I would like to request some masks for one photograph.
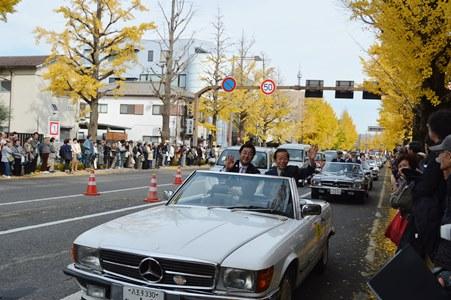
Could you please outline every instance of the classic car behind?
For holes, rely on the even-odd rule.
[[[363,202],[368,195],[368,191],[370,187],[370,183],[364,172],[363,168],[360,164],[352,163],[327,162],[320,173],[314,176],[311,181],[311,196],[313,199],[317,199],[321,196],[329,196],[334,197],[349,196]]]
[[[321,270],[327,265],[329,239],[334,233],[330,204],[322,201],[312,201],[300,198],[293,178],[205,171],[195,171],[170,197],[169,201],[164,205],[119,218],[94,228],[77,237],[73,244],[72,254],[74,262],[63,271],[67,274],[76,278],[81,288],[83,299],[164,300],[225,299],[229,300],[250,299],[294,299],[294,290],[315,267]]]

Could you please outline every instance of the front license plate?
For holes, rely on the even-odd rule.
[[[330,194],[333,195],[341,195],[341,191],[342,193],[341,189],[337,188],[333,188],[330,190]]]
[[[158,290],[143,288],[130,287],[124,286],[123,289],[123,300],[165,300],[164,293]]]

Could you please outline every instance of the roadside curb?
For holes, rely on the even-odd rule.
[[[373,225],[369,234],[369,243],[366,256],[365,257],[366,268],[362,275],[369,280],[395,253],[397,247],[390,240],[385,237],[385,230],[393,217],[396,213],[396,210],[392,209],[388,201],[391,192],[390,179],[390,174],[388,166],[386,166],[384,180],[374,220]],[[369,299],[376,299],[375,297],[368,287],[366,287]]]
[[[57,171],[54,173],[40,173],[32,175],[21,176],[17,177],[12,177],[8,179],[0,177],[0,182],[8,182],[22,180],[32,179],[55,178],[79,177],[82,176],[89,176],[90,172],[90,169],[84,169],[86,170],[81,170],[74,174],[69,174],[61,171]],[[162,167],[157,169],[135,169],[131,168],[113,169],[101,169],[95,170],[95,175],[125,174],[136,173],[141,173],[145,174],[160,171],[177,170],[178,166],[170,166],[166,167]],[[208,170],[210,166],[187,166],[180,169],[183,171],[204,170]]]

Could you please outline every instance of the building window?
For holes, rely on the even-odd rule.
[[[154,52],[153,50],[149,50],[148,53],[148,62],[153,62],[154,58]]]
[[[136,104],[138,105],[131,104],[133,105],[125,104],[121,104],[120,107],[120,114],[126,114],[143,115],[144,113],[144,105],[142,104]]]
[[[0,92],[10,92],[11,90],[11,81],[9,80],[3,80],[1,81],[0,82]]]
[[[152,108],[152,114],[155,115],[162,115],[163,111],[163,105],[153,105]]]
[[[178,77],[178,84],[177,86],[181,88],[186,88],[186,74],[179,74]]]
[[[108,105],[106,104],[99,104],[98,107],[98,112],[101,113],[107,113],[108,111]]]

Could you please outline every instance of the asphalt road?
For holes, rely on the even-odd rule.
[[[143,200],[147,195],[148,185],[151,171],[137,171],[130,173],[114,174],[97,176],[97,186],[102,195],[98,197],[86,197],[81,194],[86,190],[87,176],[0,181],[0,300],[25,299],[61,299],[79,291],[75,281],[62,273],[63,268],[71,262],[69,253],[72,241],[80,234],[88,229],[123,215],[147,208]],[[368,237],[375,214],[382,177],[364,205],[341,202],[333,203],[336,233],[331,242],[329,267],[323,275],[311,275],[297,292],[297,299],[357,299],[365,289],[365,278],[362,274],[365,270],[364,258],[368,244]],[[159,169],[158,174],[159,193],[162,198],[162,191],[173,189],[174,169]],[[302,194],[309,192],[309,188],[303,188]],[[187,171],[183,174],[185,178],[191,171]]]

